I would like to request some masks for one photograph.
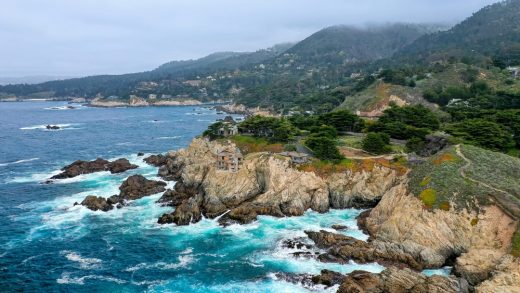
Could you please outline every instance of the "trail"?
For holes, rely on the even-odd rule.
[[[504,190],[497,188],[479,180],[469,177],[465,172],[472,164],[471,160],[470,160],[463,154],[461,150],[460,145],[455,145],[456,154],[466,162],[464,166],[460,167],[459,172],[462,177],[468,180],[477,184],[488,188],[498,193],[494,195],[492,193],[491,195],[495,201],[496,204],[505,212],[514,219],[520,219],[520,202],[515,196]],[[497,195],[501,194],[502,196]]]

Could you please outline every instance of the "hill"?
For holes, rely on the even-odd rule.
[[[421,60],[433,60],[450,56],[462,56],[480,58],[484,56],[502,59],[507,64],[519,63],[520,59],[520,17],[520,0],[508,0],[485,7],[462,22],[458,24],[449,30],[426,35],[418,39],[398,52],[395,57],[400,60],[406,59]]]
[[[371,61],[389,57],[396,52],[411,43],[424,34],[439,30],[442,26],[432,25],[406,24],[394,24],[382,26],[370,26],[365,28],[350,26],[334,26],[326,28],[315,33],[297,44],[288,50],[287,53],[295,55],[303,64],[333,64],[337,66],[343,64]]]

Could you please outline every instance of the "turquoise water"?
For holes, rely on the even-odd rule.
[[[362,239],[367,237],[356,228],[355,219],[360,210],[334,210],[324,215],[309,211],[302,217],[278,218],[263,216],[257,222],[247,225],[234,225],[224,228],[217,225],[216,219],[206,219],[189,226],[159,225],[155,223],[161,214],[171,210],[155,203],[161,194],[152,195],[133,202],[125,208],[108,212],[94,212],[73,204],[80,201],[87,195],[109,196],[118,192],[118,187],[125,178],[137,172],[155,180],[157,169],[143,163],[137,152],[157,153],[188,146],[190,140],[218,118],[224,118],[213,110],[197,107],[96,109],[83,107],[68,111],[61,102],[0,103],[0,291],[32,291],[167,292],[305,292],[324,288],[306,288],[277,279],[275,272],[316,273],[325,268],[347,273],[357,268],[379,273],[383,268],[376,264],[360,265],[353,263],[343,265],[321,263],[311,259],[294,257],[291,250],[281,246],[283,240],[301,237],[306,241],[304,230],[328,229],[332,224],[343,224],[350,227],[346,234]],[[64,165],[78,159],[93,159],[97,157],[112,158],[126,157],[140,168],[115,176],[104,172],[63,180],[51,185],[39,184],[54,174]],[[63,131],[45,131],[45,124],[61,124]]]

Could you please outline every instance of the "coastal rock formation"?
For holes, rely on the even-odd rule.
[[[161,181],[156,181],[147,179],[141,175],[132,175],[125,180],[119,188],[120,192],[118,198],[126,200],[135,200],[143,197],[149,195],[164,192],[165,190],[166,183]]]
[[[450,210],[432,210],[425,209],[422,202],[407,191],[406,183],[402,182],[389,190],[375,208],[371,210],[363,222],[374,241],[385,243],[398,244],[403,251],[413,256],[416,261],[423,264],[427,267],[440,267],[448,261],[457,257],[464,253],[470,252],[457,263],[458,270],[474,274],[475,269],[475,262],[470,260],[471,256],[480,256],[480,253],[473,253],[469,251],[476,250],[485,251],[488,256],[493,255],[493,259],[506,254],[511,245],[512,235],[516,229],[517,223],[499,208],[495,206],[481,207],[481,213]],[[490,268],[484,264],[480,264],[483,274]],[[464,269],[465,265],[470,267]]]
[[[50,178],[53,179],[59,179],[72,178],[78,176],[82,174],[87,174],[104,171],[109,171],[114,174],[124,172],[128,170],[138,168],[138,166],[130,163],[127,159],[121,158],[111,162],[101,158],[97,158],[96,160],[90,161],[86,161],[78,160],[69,165],[68,165],[61,169],[63,172]]]
[[[106,167],[112,174],[125,172],[126,171],[132,169],[138,168],[138,166],[130,163],[128,160],[129,159],[121,158],[107,164]]]
[[[92,196],[88,196],[80,203],[83,205],[92,210],[97,211],[97,210],[108,211],[112,209],[115,204],[118,208],[129,200],[135,200],[150,195],[165,191],[166,182],[149,180],[141,175],[132,175],[125,180],[119,188],[120,192],[118,195],[114,195],[108,198]]]
[[[317,259],[327,262],[332,262],[347,263],[351,260],[361,263],[377,262],[386,265],[390,264],[402,267],[407,266],[416,270],[423,270],[422,264],[416,261],[413,256],[407,253],[397,246],[384,243],[376,243],[361,241],[349,236],[328,232],[323,230],[318,232],[310,231],[304,231],[314,243],[320,248],[327,249],[326,253],[320,255]]]
[[[235,222],[248,223],[255,220],[258,215],[287,216],[300,216],[308,209],[325,213],[330,207],[341,208],[360,206],[364,202],[376,203],[389,187],[401,178],[395,170],[380,166],[375,166],[373,172],[358,171],[360,172],[349,171],[343,174],[322,178],[311,172],[303,172],[292,167],[287,159],[267,153],[256,153],[246,156],[238,172],[216,169],[216,154],[225,150],[233,152],[237,147],[231,142],[223,143],[201,139],[194,139],[189,148],[163,156],[150,157],[148,161],[152,164],[161,164],[159,175],[164,178],[171,178],[178,181],[173,192],[168,193],[159,201],[164,202],[170,201],[171,205],[178,206],[171,217],[163,216],[161,222],[170,221],[181,224],[197,221],[199,212],[205,216],[212,218],[223,215],[218,221],[224,225]]]
[[[404,175],[399,175],[396,170],[382,166],[376,165],[369,171],[364,170],[358,171],[354,171],[348,170],[342,173],[334,173],[326,178],[330,194],[330,206],[335,209],[348,208],[365,208],[374,207],[380,200],[385,193],[399,182],[403,180]]]
[[[110,210],[114,207],[106,201],[108,200],[102,197],[97,197],[92,195],[88,195],[81,203],[81,205],[85,206],[90,209],[94,211],[100,210],[105,212]]]
[[[337,292],[342,293],[350,293],[354,292],[365,293],[398,293],[402,292],[419,293],[425,292],[464,293],[469,291],[467,284],[463,279],[459,279],[452,277],[448,277],[436,276],[428,277],[420,273],[407,269],[400,269],[395,267],[391,267],[378,274],[362,271],[353,271],[344,279]]]

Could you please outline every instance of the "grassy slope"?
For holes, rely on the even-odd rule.
[[[432,73],[431,77],[415,82],[418,84],[415,88],[404,86],[389,84],[379,81],[370,86],[366,89],[354,95],[346,97],[344,101],[339,107],[353,111],[370,111],[378,109],[387,104],[391,95],[394,95],[402,99],[411,104],[417,104],[432,105],[423,98],[422,94],[426,89],[430,89],[439,86],[443,87],[454,86],[470,86],[462,78],[463,72],[468,69],[468,65],[460,63],[449,65],[445,70],[437,73]],[[509,71],[496,68],[487,69],[474,66],[470,68],[478,69],[479,73],[476,79],[484,81],[496,91],[515,92],[520,92],[520,79],[513,80]],[[507,79],[514,82],[511,84],[506,84]]]
[[[432,157],[426,162],[416,167],[411,171],[409,185],[410,190],[423,201],[426,208],[432,209],[437,208],[448,210],[453,204],[456,209],[465,208],[479,212],[479,207],[491,204],[494,200],[510,214],[518,216],[518,210],[520,206],[520,159],[468,145],[461,145],[461,153],[472,163],[468,165],[466,161],[456,153],[456,147],[451,147]],[[513,246],[512,253],[516,256],[520,256],[520,228],[513,238]],[[511,198],[496,190],[505,190],[513,197]],[[463,167],[467,178],[463,178],[460,171]],[[475,181],[483,182],[477,184]]]

